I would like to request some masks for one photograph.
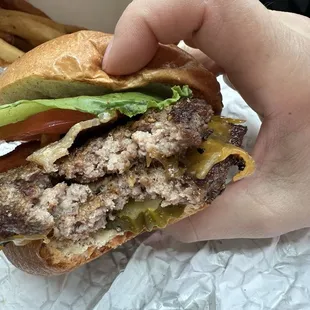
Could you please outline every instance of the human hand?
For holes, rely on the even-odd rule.
[[[252,154],[257,164],[257,169],[254,176],[229,185],[224,193],[215,200],[206,210],[167,228],[168,232],[185,242],[212,239],[247,238],[273,237],[291,231],[310,226],[310,162],[309,158],[310,150],[310,104],[310,22],[307,18],[295,15],[268,11],[259,1],[235,0],[191,0],[136,0],[129,5],[117,25],[113,42],[103,62],[104,69],[111,74],[128,74],[140,69],[149,62],[157,50],[158,42],[166,44],[184,40],[195,48],[196,57],[201,57],[199,50],[208,58],[201,58],[208,67],[216,65],[215,72],[223,71],[248,104],[262,117],[263,123]]]

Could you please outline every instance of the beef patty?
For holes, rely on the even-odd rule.
[[[13,235],[46,234],[50,231],[57,240],[69,240],[78,241],[88,237],[91,233],[105,227],[112,214],[121,209],[132,199],[140,201],[152,199],[161,199],[162,207],[174,205],[192,205],[198,208],[212,201],[224,190],[229,167],[242,164],[236,157],[230,156],[224,161],[217,164],[211,169],[204,180],[198,180],[186,173],[172,173],[165,163],[165,159],[180,158],[190,149],[197,148],[212,132],[208,127],[208,123],[213,115],[212,108],[205,101],[198,99],[185,99],[164,111],[150,111],[137,120],[131,121],[127,124],[116,128],[106,135],[92,140],[85,145],[72,151],[70,155],[57,163],[58,173],[49,175],[33,164],[0,174],[0,239]],[[240,147],[246,131],[245,127],[231,124],[230,143]]]

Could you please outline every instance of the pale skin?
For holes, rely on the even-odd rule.
[[[215,239],[248,238],[261,238],[277,236],[287,232],[310,226],[310,138],[310,51],[310,20],[298,15],[268,11],[256,0],[168,0],[136,0],[129,5],[117,25],[113,42],[103,62],[104,69],[111,74],[126,74],[134,72],[146,65],[156,51],[158,43],[175,43],[183,40],[196,49],[189,49],[196,57],[217,74],[225,72],[231,82],[245,100],[261,117],[263,121],[259,135],[252,153],[257,165],[256,173],[251,177],[229,185],[226,191],[207,209],[170,227],[167,231],[179,239],[186,242]]]

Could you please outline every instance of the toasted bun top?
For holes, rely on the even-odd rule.
[[[110,91],[117,91],[146,86],[153,83],[160,83],[172,85],[189,85],[197,97],[203,97],[211,105],[216,113],[220,113],[222,108],[222,98],[220,92],[220,87],[214,75],[189,54],[175,46],[160,45],[156,54],[149,64],[137,73],[127,76],[111,76],[103,71],[101,65],[104,54],[112,35],[94,31],[82,31],[62,36],[41,45],[27,53],[9,67],[0,79],[0,104],[6,104],[25,99],[62,98],[83,95],[98,95]]]

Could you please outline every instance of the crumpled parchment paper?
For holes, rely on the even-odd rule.
[[[278,238],[263,240],[237,240],[204,242],[193,244],[182,244],[158,232],[142,236],[67,275],[50,278],[44,278],[26,274],[16,269],[0,253],[0,309],[82,310],[86,309],[105,310],[141,310],[214,309],[221,310],[248,309],[252,310],[261,309],[310,309],[310,230],[301,230]],[[252,148],[260,126],[259,118],[244,102],[237,93],[229,89],[220,77],[225,107],[223,115],[247,119],[248,133],[244,144],[247,149]]]

